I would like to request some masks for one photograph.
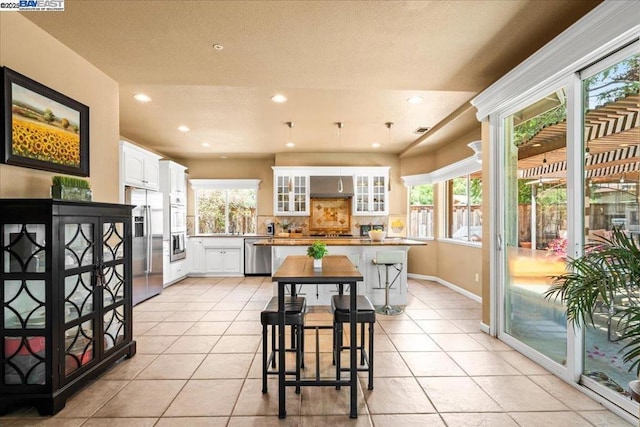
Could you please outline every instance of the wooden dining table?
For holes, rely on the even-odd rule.
[[[357,331],[356,317],[357,283],[363,281],[363,277],[346,255],[335,255],[325,256],[322,260],[322,269],[313,269],[313,258],[301,255],[292,255],[286,257],[279,269],[272,276],[272,280],[277,283],[278,309],[278,348],[282,349],[278,353],[278,382],[279,418],[286,418],[286,386],[348,386],[350,390],[350,418],[357,418]],[[324,380],[319,377],[319,369],[314,379],[287,380],[285,373],[285,344],[285,321],[284,302],[287,285],[291,287],[291,293],[295,296],[296,286],[301,284],[338,285],[341,293],[345,285],[349,287],[350,301],[350,374],[348,380]]]

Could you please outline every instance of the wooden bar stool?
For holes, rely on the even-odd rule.
[[[405,258],[405,253],[402,251],[378,251],[376,254],[376,258],[371,262],[378,267],[378,273],[379,289],[382,289],[382,285],[381,280],[379,266],[385,266],[386,273],[384,286],[385,292],[385,300],[384,305],[376,307],[376,312],[387,315],[394,315],[399,314],[403,311],[401,307],[397,306],[391,305],[389,301],[389,290],[400,277],[404,266]],[[396,274],[391,282],[389,282],[389,270],[390,266],[396,270]]]
[[[363,295],[358,295],[356,305],[357,309],[356,322],[360,324],[361,328],[360,333],[360,342],[357,347],[360,352],[360,365],[364,365],[364,368],[357,368],[357,371],[367,371],[369,376],[368,385],[368,389],[373,390],[374,327],[376,319],[376,314],[375,309],[369,298]],[[350,368],[341,368],[340,352],[350,348],[343,345],[343,324],[350,322],[350,299],[349,295],[334,295],[331,300],[331,307],[334,314],[334,358],[336,366],[336,380],[340,381],[341,372],[345,371],[349,372]],[[369,343],[368,350],[365,349],[365,323],[369,324]],[[335,388],[340,389],[340,385]]]
[[[278,375],[280,369],[285,369],[285,367],[279,367],[276,370],[276,356],[280,350],[276,344],[276,327],[278,323],[278,297],[272,297],[261,313],[262,335],[262,392],[267,394],[267,375]],[[306,309],[306,301],[304,297],[285,297],[285,325],[291,326],[291,333],[292,337],[290,349],[284,349],[284,351],[294,351],[296,354],[296,365],[294,371],[286,371],[286,375],[295,375],[296,381],[300,381],[300,369],[304,367],[304,320]],[[271,352],[268,353],[267,342],[268,326],[271,326]],[[300,394],[300,387],[296,386],[296,393]],[[268,368],[271,364],[271,370]]]

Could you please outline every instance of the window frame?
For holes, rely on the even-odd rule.
[[[479,179],[482,185],[482,178],[472,178],[470,173],[455,177],[444,182],[444,215],[445,220],[443,226],[443,236],[439,240],[451,242],[467,244],[476,247],[482,247],[482,240],[478,241],[469,240],[471,223],[472,223],[472,214],[471,187],[471,179]],[[454,179],[465,178],[465,197],[467,198],[465,215],[466,219],[467,235],[467,239],[465,240],[452,237],[457,230],[453,230],[453,216],[454,210],[453,187]],[[480,204],[482,205],[483,199]],[[457,229],[462,228],[462,226]]]
[[[225,234],[231,234],[229,230],[229,190],[256,190],[256,222],[258,214],[258,192],[260,180],[256,179],[189,179],[194,195],[194,228],[195,234],[210,234],[214,235]],[[224,232],[220,233],[203,233],[200,231],[199,210],[199,203],[198,190],[219,190],[224,191],[225,205],[225,210],[224,217],[225,221]]]

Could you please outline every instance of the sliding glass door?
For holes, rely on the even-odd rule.
[[[585,193],[585,226],[584,241],[588,243],[609,237],[614,227],[623,230],[636,240],[640,240],[639,202],[640,124],[640,55],[636,52],[622,52],[598,63],[582,72],[581,77],[584,112],[583,118],[583,142],[585,161],[584,183]],[[603,302],[594,318],[597,327],[584,327],[583,373],[585,384],[601,394],[628,397],[628,383],[636,378],[635,370],[630,372],[631,362],[623,362],[623,347],[628,343],[619,339],[619,316],[615,313],[616,307],[624,305],[634,298],[636,303],[640,295],[625,295],[615,295],[613,307],[606,307]]]
[[[567,138],[566,125],[567,109],[565,88],[560,87],[530,103],[504,119],[504,191],[503,278],[503,323],[502,338],[527,351],[541,355],[552,363],[562,366],[566,365],[567,351],[567,324],[564,314],[564,307],[559,303],[545,299],[544,294],[551,284],[551,276],[562,273],[565,268],[568,219],[567,214],[566,155]]]
[[[563,82],[542,92],[501,115],[497,125],[501,140],[497,178],[499,218],[498,223],[498,334],[505,342],[569,381],[578,381],[633,414],[638,407],[629,400],[628,383],[638,378],[634,370],[630,371],[631,363],[623,361],[625,341],[620,340],[619,316],[616,311],[620,306],[637,303],[640,297],[637,291],[613,296],[613,306],[596,303],[595,327],[574,328],[567,324],[562,303],[544,297],[554,276],[565,272],[567,257],[582,256],[586,244],[608,238],[616,227],[640,243],[640,43],[636,43],[569,77]]]

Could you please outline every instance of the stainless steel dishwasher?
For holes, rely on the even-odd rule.
[[[263,240],[266,238],[244,238],[244,275],[271,275],[271,246],[257,246],[253,244],[259,240]]]

